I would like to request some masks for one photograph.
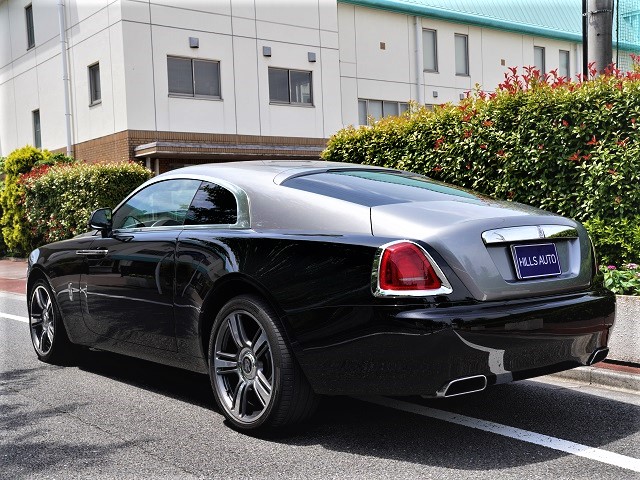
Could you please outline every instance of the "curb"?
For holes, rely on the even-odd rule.
[[[585,366],[549,375],[552,378],[566,380],[574,380],[586,384],[599,387],[618,389],[637,394],[640,393],[640,374],[615,371],[601,367]]]

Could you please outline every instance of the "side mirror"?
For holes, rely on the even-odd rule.
[[[90,229],[101,231],[104,237],[111,229],[112,225],[111,220],[112,216],[112,212],[110,208],[101,208],[103,209],[98,209],[92,212],[88,222],[88,225]]]

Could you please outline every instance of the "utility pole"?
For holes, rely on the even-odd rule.
[[[585,56],[590,63],[595,61],[595,67],[598,73],[602,73],[604,69],[612,63],[612,38],[613,16],[613,0],[588,0],[588,9],[587,13],[588,27],[588,52]]]
[[[588,36],[588,0],[582,0],[582,74],[584,79],[587,79],[589,75],[588,63],[589,63]]]

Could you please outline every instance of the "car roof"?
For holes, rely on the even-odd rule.
[[[278,185],[290,178],[301,175],[332,170],[350,170],[354,169],[361,170],[386,170],[382,167],[379,167],[357,164],[316,160],[253,160],[251,161],[241,161],[214,163],[190,166],[178,169],[160,175],[155,179],[168,178],[189,175],[205,177],[212,179],[221,179],[232,183],[244,189],[250,185],[262,183],[264,187],[271,184]]]

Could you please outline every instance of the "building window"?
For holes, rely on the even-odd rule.
[[[459,34],[455,34],[455,71],[456,75],[467,76],[469,75],[469,65],[468,42],[468,35]]]
[[[312,72],[277,68],[268,68],[270,103],[288,104],[309,105],[313,105],[312,90]]]
[[[534,65],[535,69],[539,70],[541,75],[543,75],[546,73],[545,62],[545,48],[543,47],[534,46]]]
[[[33,125],[33,130],[34,146],[37,148],[41,148],[42,145],[41,140],[41,132],[40,113],[39,109],[32,111]]]
[[[89,81],[90,105],[93,105],[101,103],[101,93],[100,72],[99,63],[97,63],[88,67]]]
[[[167,56],[169,94],[179,96],[221,98],[220,79],[220,65],[218,61],[193,59]]]
[[[425,71],[434,72],[438,72],[437,53],[437,30],[425,29],[422,31],[423,51],[423,65]]]
[[[570,66],[570,52],[565,50],[559,50],[559,75],[568,79],[571,77]]]
[[[25,9],[26,22],[27,38],[27,49],[30,49],[35,46],[35,38],[33,18],[33,11],[31,3]]]
[[[408,110],[408,103],[404,102],[387,101],[367,99],[358,99],[359,125],[369,125],[369,119],[377,120],[383,117],[394,115],[396,116],[401,114]]]

